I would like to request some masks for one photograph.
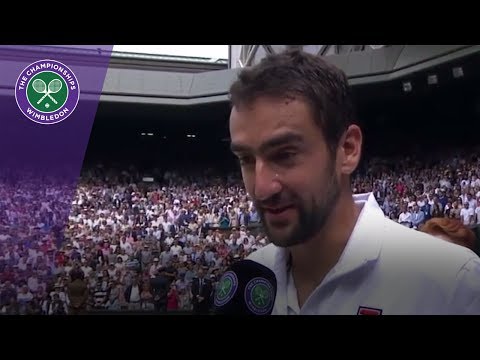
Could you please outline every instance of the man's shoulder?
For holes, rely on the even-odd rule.
[[[423,268],[426,274],[431,272],[431,275],[446,274],[456,275],[467,263],[480,261],[478,255],[468,248],[435,237],[429,234],[403,226],[389,219],[385,219],[385,225],[383,233],[381,257],[388,262],[396,263],[400,260],[410,264],[412,272],[420,269],[418,268]]]
[[[423,294],[424,301],[431,301],[428,313],[433,312],[452,314],[464,314],[480,313],[480,259],[474,252],[467,248],[435,237],[430,235],[404,226],[385,218],[382,230],[375,232],[372,236],[380,236],[379,242],[381,246],[375,272],[375,277],[380,275],[387,284],[396,283],[397,291],[404,286],[405,294],[409,291],[413,294]]]
[[[459,254],[468,257],[476,256],[476,254],[468,248],[454,244],[418,230],[407,227],[385,217],[384,222],[383,236],[385,237],[383,243],[383,248],[396,247],[400,246],[405,248],[409,248],[417,250],[431,251],[435,253],[441,252],[442,253],[447,252],[453,254]]]

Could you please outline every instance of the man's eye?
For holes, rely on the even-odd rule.
[[[254,163],[255,161],[256,160],[252,157],[250,156],[239,156],[238,159],[241,165],[250,165]]]
[[[278,163],[291,163],[294,159],[296,155],[296,153],[292,151],[283,151],[272,156],[272,160]]]

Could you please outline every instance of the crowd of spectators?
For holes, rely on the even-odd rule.
[[[438,217],[446,217],[460,220],[465,226],[475,226],[480,224],[480,156],[478,151],[470,149],[468,153],[458,153],[452,156],[447,156],[440,154],[428,159],[422,159],[410,157],[400,157],[392,159],[372,159],[366,167],[364,174],[358,174],[353,180],[353,188],[355,193],[373,192],[377,200],[380,204],[386,216],[406,226],[418,229],[431,218]]]
[[[189,176],[172,170],[152,179],[146,179],[132,167],[119,172],[99,166],[84,171],[76,189],[58,179],[23,179],[19,181],[4,179],[0,184],[0,314],[67,314],[71,308],[68,286],[72,270],[80,271],[87,288],[86,311],[108,311],[207,312],[211,306],[216,282],[229,265],[266,245],[269,241],[262,231],[259,216],[244,189],[239,176],[216,176],[211,172]],[[476,156],[456,155],[419,161],[413,158],[372,159],[364,164],[351,183],[354,193],[373,192],[386,215],[404,225],[418,229],[431,217],[459,218],[466,226],[480,224],[480,158]]]
[[[141,176],[133,170],[121,172],[111,172],[100,167],[84,172],[73,197],[66,194],[69,190],[56,183],[3,183],[0,189],[0,227],[1,313],[40,313],[47,314],[68,313],[70,302],[67,288],[72,270],[81,270],[89,291],[87,310],[126,310],[189,311],[210,308],[215,283],[223,271],[233,262],[244,258],[267,243],[267,239],[261,231],[258,215],[238,179],[213,177],[209,173],[192,179],[174,172],[166,172],[160,182],[143,182]],[[191,283],[196,278],[205,278],[207,296],[200,288],[192,292]],[[59,213],[66,209],[70,210],[67,219]],[[205,305],[198,306],[199,296]]]

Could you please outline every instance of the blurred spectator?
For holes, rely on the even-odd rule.
[[[155,310],[154,309],[154,297],[150,290],[150,285],[148,282],[144,282],[142,286],[142,291],[140,295],[141,302],[141,306],[142,310],[151,311]]]
[[[425,215],[423,211],[419,209],[421,208],[419,206],[416,201],[415,204],[413,206],[412,221],[412,225],[414,229],[418,229],[425,221]]]
[[[84,280],[84,272],[79,268],[70,271],[70,276],[71,280],[67,287],[67,293],[69,301],[69,315],[79,315],[84,313],[86,309],[87,305],[89,292],[88,291],[88,287]]]
[[[161,268],[157,270],[154,278],[150,282],[152,290],[153,298],[154,310],[157,312],[167,312],[168,293],[169,281],[165,274],[164,270]]]
[[[177,311],[179,308],[179,297],[175,283],[170,284],[170,289],[167,295],[167,311]]]
[[[128,286],[127,287],[125,291],[125,299],[128,305],[129,310],[140,310],[141,306],[141,286],[139,283],[138,278],[139,277],[135,276],[132,281],[132,283]]]
[[[473,225],[475,222],[474,215],[475,215],[473,207],[471,207],[471,203],[467,201],[464,202],[464,206],[461,210],[460,213],[460,217],[462,221],[463,224],[467,226],[469,225]]]
[[[49,307],[48,314],[49,315],[66,315],[67,313],[67,305],[65,301],[62,301],[58,293],[54,293]]]
[[[211,302],[210,304],[211,294],[213,290],[210,280],[206,278],[203,268],[199,268],[197,275],[197,277],[192,280],[191,288],[193,311],[196,314],[207,314],[210,308]]]
[[[421,227],[421,231],[430,234],[443,240],[451,242],[463,246],[472,250],[472,252],[475,248],[475,235],[473,231],[467,227],[458,219],[440,218],[435,218],[428,221]]]

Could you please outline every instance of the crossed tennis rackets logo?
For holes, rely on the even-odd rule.
[[[71,115],[77,106],[80,96],[79,83],[73,71],[66,65],[58,61],[50,59],[43,59],[32,63],[25,67],[18,77],[15,86],[15,98],[18,106],[22,113],[30,120],[38,124],[49,125],[58,123],[64,120]]]
[[[56,104],[58,104],[57,100],[53,97],[52,98],[51,94],[55,94],[59,92],[61,90],[62,86],[62,82],[58,79],[54,79],[49,82],[48,87],[42,79],[35,79],[32,84],[33,89],[38,93],[44,93],[44,94],[37,102],[37,104],[40,104],[47,96]]]

